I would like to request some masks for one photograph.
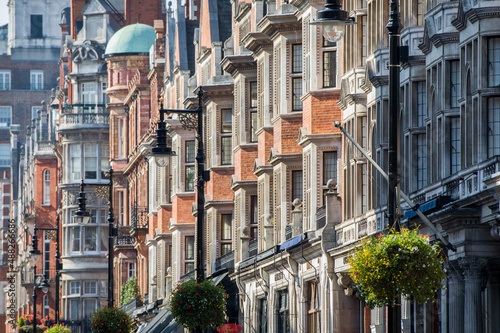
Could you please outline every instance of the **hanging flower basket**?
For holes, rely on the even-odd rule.
[[[95,310],[91,319],[90,326],[92,333],[128,333],[132,331],[133,327],[133,321],[131,317],[123,310],[115,307],[105,307]]]
[[[349,273],[355,284],[354,288],[359,292],[359,296],[366,301],[369,308],[386,305],[390,306],[394,305],[398,294],[410,300],[421,304],[435,299],[437,290],[443,288],[442,281],[445,277],[443,266],[444,258],[438,245],[429,243],[429,236],[419,235],[417,230],[403,229],[399,232],[392,231],[386,235],[380,235],[367,239],[349,255],[349,262],[351,266]]]
[[[226,301],[227,296],[222,286],[217,286],[210,280],[205,280],[199,284],[194,280],[189,280],[178,285],[172,294],[172,297],[169,303],[169,309],[177,323],[191,330],[200,327],[203,331],[209,328],[216,328],[222,325],[225,319]]]

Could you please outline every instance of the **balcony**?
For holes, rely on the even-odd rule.
[[[59,131],[87,128],[109,128],[109,113],[104,104],[96,104],[92,105],[80,104],[72,104],[68,105],[64,105],[60,120]]]
[[[146,234],[148,231],[148,224],[149,220],[148,213],[148,209],[145,207],[141,207],[136,205],[132,205],[131,210],[131,224],[130,235],[134,236],[142,234]]]
[[[234,268],[234,251],[231,251],[215,259],[215,271],[217,271],[223,269],[230,269]]]

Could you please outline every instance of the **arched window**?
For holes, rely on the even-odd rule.
[[[45,318],[49,316],[50,305],[49,304],[49,297],[48,295],[44,295],[43,298],[43,318]]]
[[[43,174],[43,204],[50,204],[50,171],[47,169],[46,169]]]

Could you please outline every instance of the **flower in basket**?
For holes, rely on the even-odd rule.
[[[200,327],[203,331],[209,328],[216,328],[222,325],[225,319],[226,301],[227,295],[222,286],[217,286],[210,280],[205,280],[199,283],[194,280],[190,280],[179,284],[173,292],[169,305],[169,309],[177,323],[191,330]]]
[[[94,312],[94,313],[91,319],[90,327],[93,333],[128,333],[132,331],[133,326],[133,322],[130,316],[124,311],[115,307],[104,307]]]
[[[44,333],[71,333],[71,329],[68,328],[64,326],[56,324],[47,329]]]
[[[408,299],[421,304],[435,299],[437,290],[443,288],[442,281],[445,277],[443,266],[444,258],[440,248],[437,244],[430,244],[428,236],[419,235],[417,230],[403,229],[399,232],[392,230],[386,235],[380,235],[365,239],[362,244],[352,251],[349,256],[349,262],[351,266],[349,273],[355,285],[353,287],[358,291],[360,298],[364,299],[370,308],[386,305],[390,306],[394,305],[398,294]]]

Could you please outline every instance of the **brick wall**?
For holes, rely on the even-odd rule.
[[[162,19],[162,0],[125,0],[125,15],[126,25],[133,24],[138,22],[152,26],[153,26],[155,19]]]

